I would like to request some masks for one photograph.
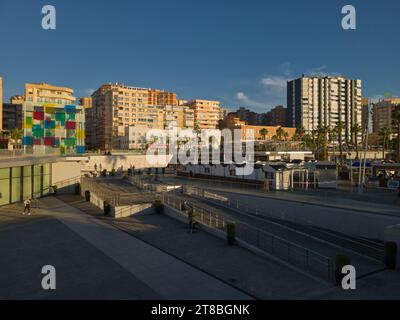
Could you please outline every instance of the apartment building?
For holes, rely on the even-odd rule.
[[[170,106],[165,106],[164,111],[164,128],[167,129],[175,128],[179,128],[194,129],[194,110],[186,106],[177,106],[179,105],[174,106],[168,105]]]
[[[22,113],[23,104],[3,103],[3,109],[2,120],[3,130],[10,131],[14,129],[21,129],[22,127],[23,111]]]
[[[381,100],[373,106],[373,133],[379,133],[383,128],[387,127],[392,129],[392,132],[397,134],[397,129],[395,124],[393,124],[392,117],[392,112],[395,106],[400,104],[400,98],[386,98]]]
[[[369,99],[363,97],[362,100],[362,108],[361,112],[362,116],[362,126],[364,130],[370,122],[369,109]]]
[[[200,100],[192,100],[186,103],[190,108],[194,110],[194,120],[195,128],[204,129],[214,129],[218,128],[220,117],[220,101]]]
[[[24,103],[25,101],[25,97],[21,95],[15,95],[10,98],[11,105],[12,104],[19,105]]]
[[[290,128],[282,126],[270,126],[254,125],[250,125],[246,122],[240,119],[235,113],[230,113],[224,120],[220,122],[220,129],[225,129],[225,128],[233,130],[240,129],[241,131],[242,140],[245,141],[247,140],[247,131],[252,131],[254,134],[254,141],[266,141],[280,138],[283,141],[290,141],[296,133],[296,128]],[[283,133],[282,137],[279,137],[279,132]],[[281,128],[283,130],[278,130]]]
[[[143,126],[149,128],[164,129],[164,110],[166,105],[177,105],[176,94],[162,90],[127,86],[123,84],[113,84],[109,83],[102,86],[92,94],[92,102],[93,108],[92,112],[93,122],[93,132],[91,144],[94,148],[106,149],[107,150],[113,149],[113,137],[124,136],[126,132],[125,128],[131,126]]]
[[[148,104],[151,105],[167,106],[166,105],[174,106],[178,104],[177,96],[176,93],[168,92],[163,90],[153,89],[149,89],[148,94]]]
[[[56,86],[45,83],[25,83],[25,96],[24,98],[25,102],[38,103],[53,103],[59,105],[74,105],[76,100],[76,99],[73,95],[74,91],[69,88]]]
[[[91,145],[93,134],[93,123],[92,110],[93,112],[92,103],[92,98],[90,97],[82,97],[80,98],[79,99],[79,105],[80,105],[84,108],[85,114],[85,142],[86,146],[88,149],[92,149],[92,143]]]
[[[285,107],[281,106],[275,106],[270,112],[270,125],[273,126],[286,126],[287,121],[286,117],[287,113],[287,109]]]
[[[308,134],[321,127],[334,128],[337,124],[342,123],[344,127],[342,136],[345,141],[353,141],[352,132],[351,128],[355,125],[362,125],[362,113],[361,109],[362,101],[362,84],[361,80],[352,80],[342,77],[333,76],[319,77],[310,77],[302,76],[301,78],[287,82],[287,89],[288,123],[289,127],[303,127]],[[360,141],[363,135],[359,134],[356,140]]]

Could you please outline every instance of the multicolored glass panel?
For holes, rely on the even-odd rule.
[[[59,148],[63,146],[77,153],[85,153],[84,108],[71,105],[60,106],[62,105],[47,104],[34,106],[30,105],[24,105],[23,127],[24,133],[22,141],[24,146],[30,147],[35,146],[42,146]]]

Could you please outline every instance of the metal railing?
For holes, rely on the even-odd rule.
[[[261,207],[241,202],[237,199],[233,201],[228,197],[201,188],[190,186],[184,186],[183,192],[188,195],[204,199],[223,207],[257,217],[263,217],[269,219],[271,223],[276,223],[284,225],[295,230],[301,227],[301,231],[311,232],[316,236],[327,241],[334,242],[336,246],[340,246],[342,252],[355,253],[374,259],[378,261],[382,261],[384,254],[383,246],[376,244],[373,246],[366,243],[366,240],[358,240],[325,230],[318,228],[307,220],[296,215],[292,216],[286,212],[269,208]],[[348,247],[343,247],[344,243]]]
[[[72,185],[77,184],[81,182],[81,176],[78,176],[68,179],[56,182],[54,185],[57,186],[58,189],[65,187],[68,187]]]
[[[94,194],[98,197],[105,201],[114,206],[114,207],[119,206],[120,202],[120,194],[107,188],[105,188],[100,184],[96,181],[91,180],[90,178],[82,177],[81,180],[81,189],[83,193],[88,190],[89,191]]]
[[[236,238],[260,250],[277,257],[289,263],[325,280],[329,281],[333,281],[333,264],[331,259],[318,253],[274,235],[270,233],[253,227],[247,224],[229,219],[223,215],[211,210],[197,205],[193,202],[187,201],[176,195],[171,193],[163,193],[162,197],[164,204],[175,209],[183,215],[187,217],[187,213],[182,210],[182,205],[185,200],[187,205],[193,209],[196,221],[212,228],[217,229],[226,233],[227,224],[232,223],[236,225]]]

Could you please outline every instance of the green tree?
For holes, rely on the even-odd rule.
[[[323,160],[327,160],[327,149],[328,135],[329,131],[328,127],[324,126],[320,127],[319,127],[317,131],[317,147],[320,153],[320,159]]]
[[[265,142],[266,139],[267,134],[268,136],[269,131],[265,128],[264,128],[260,130],[259,133],[262,137]]]
[[[277,140],[282,141],[284,137],[285,133],[285,130],[281,127],[280,127],[276,130],[276,134]]]
[[[341,164],[343,161],[343,141],[342,137],[343,137],[344,124],[341,122],[340,122],[335,126],[335,130],[337,133],[337,137],[339,146],[340,160]]]
[[[19,145],[19,142],[22,138],[22,134],[23,134],[21,129],[12,129],[10,132],[10,138],[12,141],[13,146],[14,144],[15,149],[18,149]]]
[[[304,127],[298,127],[296,130],[296,136],[297,134],[300,138],[301,140],[305,134],[305,130]]]
[[[379,131],[379,135],[382,139],[383,143],[382,144],[383,151],[382,149],[383,155],[383,159],[385,159],[385,153],[387,146],[387,142],[388,142],[390,138],[392,133],[390,128],[384,127]]]
[[[356,153],[356,158],[359,159],[359,144],[358,137],[361,132],[362,134],[363,128],[358,124],[356,124],[352,126],[351,131],[353,139],[353,143],[355,147]]]
[[[396,151],[397,157],[397,161],[400,162],[400,104],[398,104],[394,106],[392,110],[392,120],[394,126],[395,124],[397,131],[397,146]]]

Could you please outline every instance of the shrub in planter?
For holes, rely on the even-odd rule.
[[[85,192],[85,200],[88,202],[90,202],[91,194],[90,196],[90,191],[88,190],[86,191]]]
[[[160,214],[161,213],[163,212],[164,204],[163,206],[162,200],[159,199],[155,200],[154,205],[154,206],[156,213]]]
[[[236,240],[236,225],[233,223],[228,223],[227,226],[227,240],[229,245],[234,245]]]
[[[351,265],[351,258],[345,255],[339,254],[336,256],[335,267],[335,277],[336,285],[339,286],[340,286],[344,277],[343,273],[342,275],[342,270],[344,266],[349,265]]]
[[[114,177],[116,173],[116,170],[114,169],[112,169],[111,174],[112,177]]]
[[[103,177],[106,177],[107,175],[107,170],[105,169],[103,169],[102,174]]]
[[[57,193],[58,188],[55,184],[53,187],[52,185],[53,194],[56,195]]]
[[[75,193],[76,195],[80,195],[81,191],[81,187],[79,183],[75,186]]]
[[[103,202],[104,213],[106,216],[110,215],[111,209],[111,205],[106,201]]]
[[[389,242],[385,243],[385,261],[386,267],[390,270],[394,270],[396,269],[397,261],[397,254],[398,248],[396,243],[394,242]]]

